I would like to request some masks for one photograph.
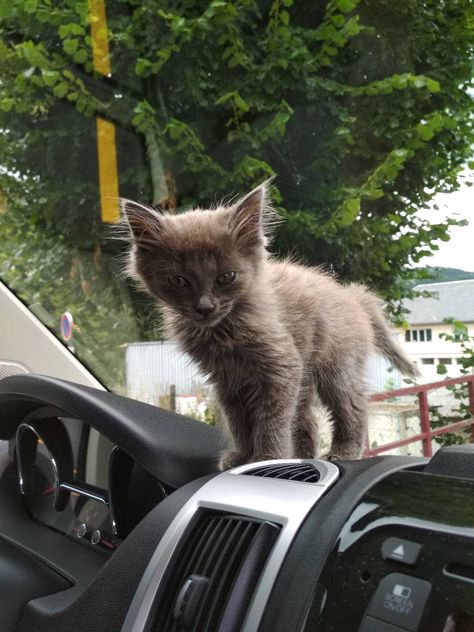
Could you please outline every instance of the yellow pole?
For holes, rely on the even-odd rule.
[[[101,117],[96,117],[99,173],[99,182],[101,206],[101,217],[103,223],[116,223],[120,219],[117,157],[115,133],[115,125]],[[88,7],[91,30],[92,49],[94,70],[107,77],[111,75],[109,47],[105,0],[88,0]]]

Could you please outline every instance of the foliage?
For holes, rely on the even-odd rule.
[[[107,3],[112,75],[109,79],[94,71],[88,0],[0,0],[0,190],[9,202],[3,222],[10,225],[8,250],[0,255],[1,275],[30,301],[30,291],[43,303],[51,298],[58,268],[63,270],[64,296],[54,304],[55,318],[67,303],[77,312],[90,307],[95,330],[106,332],[111,312],[115,323],[122,319],[123,287],[113,280],[117,273],[101,259],[120,250],[119,242],[105,239],[109,235],[100,221],[94,116],[99,115],[116,123],[121,195],[147,200],[173,210],[245,190],[269,175],[278,174],[273,191],[274,200],[286,220],[277,233],[276,249],[281,253],[292,251],[311,264],[332,263],[340,279],[366,282],[394,305],[412,291],[409,281],[424,274],[409,265],[436,250],[436,239],[447,240],[455,219],[430,224],[416,215],[438,191],[453,191],[459,186],[461,169],[469,157],[473,140],[472,101],[468,90],[472,83],[473,18],[471,0],[428,1],[336,0],[297,3],[292,0],[120,0]],[[75,257],[88,262],[90,274],[107,289],[106,307],[96,309],[71,275]],[[39,263],[32,249],[21,250],[25,235],[34,235],[58,260],[45,257],[41,275],[25,285],[23,275]],[[137,294],[128,308],[132,321],[142,311]],[[153,330],[149,321],[138,321],[138,338]],[[117,344],[111,333],[103,343],[106,349]],[[125,326],[120,342],[130,334]]]
[[[123,291],[112,273],[113,263],[102,257],[99,269],[92,253],[89,257],[80,252],[72,253],[61,237],[51,237],[27,225],[13,226],[0,215],[0,230],[4,240],[0,258],[0,277],[8,279],[12,287],[21,287],[23,296],[28,297],[28,307],[59,337],[59,325],[62,312],[69,311],[73,313],[75,324],[72,340],[68,344],[105,384],[117,392],[125,392],[124,357],[125,343],[137,336],[136,320]],[[20,244],[14,237],[20,227],[23,239]],[[124,302],[117,304],[116,295],[122,296]]]
[[[451,334],[439,334],[446,341],[459,343],[462,352],[462,356],[458,358],[458,362],[461,366],[461,373],[464,375],[474,375],[474,336],[469,335],[467,327],[462,322],[452,319],[445,320],[453,326]],[[453,417],[457,419],[469,419],[473,417],[473,413],[470,407],[467,383],[446,387],[452,394],[457,405],[452,412]],[[442,445],[449,445],[467,443],[470,441],[471,429],[469,426],[466,430],[458,433],[447,433],[434,439]],[[434,428],[446,425],[446,419],[437,408],[431,409],[431,421]],[[440,363],[436,366],[438,374],[447,376],[448,370],[445,364]]]

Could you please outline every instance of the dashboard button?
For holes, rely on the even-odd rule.
[[[384,541],[381,548],[382,552],[382,556],[386,559],[391,559],[409,565],[415,565],[417,562],[420,556],[422,548],[420,544],[394,537],[391,537]]]
[[[77,537],[80,538],[84,537],[86,535],[87,531],[87,526],[85,523],[81,523],[77,530]]]
[[[369,605],[367,614],[378,619],[413,632],[417,630],[427,601],[431,590],[431,584],[424,580],[398,573],[392,573],[384,578],[380,583]]]
[[[361,625],[358,632],[407,632],[402,628],[389,624],[374,618],[366,616],[363,620]]]

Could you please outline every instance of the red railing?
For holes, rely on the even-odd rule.
[[[398,389],[391,391],[374,394],[369,398],[372,403],[409,395],[418,395],[421,432],[410,437],[378,446],[372,449],[367,448],[364,453],[366,457],[378,455],[383,452],[422,440],[423,448],[423,454],[428,457],[432,456],[432,437],[455,431],[471,425],[471,441],[474,442],[474,375],[470,375],[431,383]],[[471,417],[465,420],[449,424],[432,430],[429,413],[428,392],[434,390],[464,383],[468,385],[468,398]]]

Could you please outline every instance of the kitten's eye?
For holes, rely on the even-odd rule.
[[[222,285],[227,285],[234,281],[236,277],[236,273],[232,271],[231,272],[227,272],[220,275],[216,278],[216,284],[219,285],[224,286]]]
[[[177,275],[173,275],[175,276],[169,276],[168,279],[169,282],[172,286],[180,288],[184,288],[189,287],[189,282],[184,277]]]

